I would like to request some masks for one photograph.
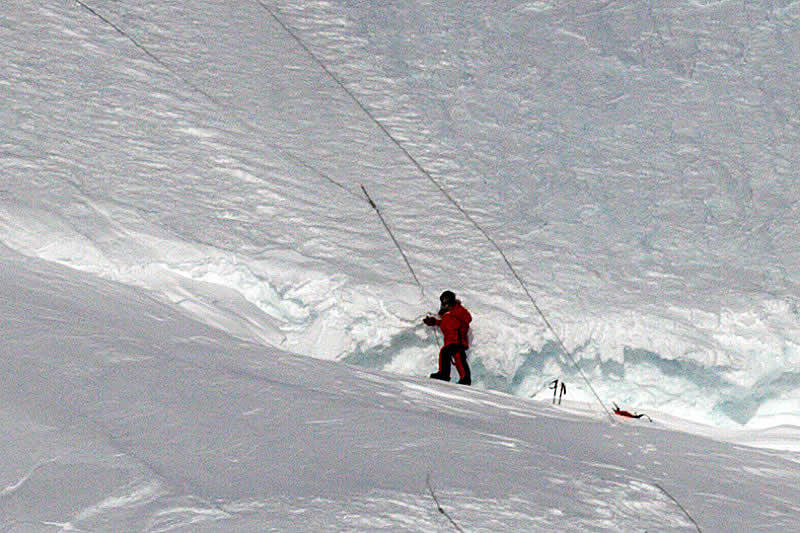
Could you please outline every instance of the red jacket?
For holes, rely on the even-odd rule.
[[[437,324],[440,328],[444,337],[443,346],[456,343],[468,349],[468,337],[469,325],[472,319],[471,315],[467,309],[458,302],[444,314],[441,318],[437,320]]]

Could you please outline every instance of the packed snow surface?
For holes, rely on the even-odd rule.
[[[465,531],[553,531],[643,531],[709,531],[796,531],[800,526],[800,463],[797,454],[753,448],[666,428],[654,411],[655,421],[620,419],[616,423],[578,407],[558,407],[499,393],[375,371],[290,354],[234,338],[154,299],[151,293],[4,250],[0,262],[0,335],[0,429],[0,532],[97,531],[454,531],[436,503]]]
[[[581,530],[692,530],[691,515],[709,530],[798,530],[796,431],[800,418],[800,1],[665,1],[210,1],[32,0],[6,5],[0,14],[0,285],[3,296],[0,428],[7,435],[0,464],[0,531],[208,528],[448,529],[425,484],[427,475],[469,530],[543,529],[559,517]],[[420,322],[444,289],[454,290],[474,316],[471,349],[474,389],[428,383],[440,339]],[[654,416],[656,423],[611,424],[604,409],[615,403]],[[567,384],[568,410],[546,407],[556,377]],[[742,443],[784,450],[758,453]]]

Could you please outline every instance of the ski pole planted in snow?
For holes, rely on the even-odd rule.
[[[550,388],[554,391],[553,402],[555,406],[557,399],[557,404],[560,405],[561,403],[562,395],[566,395],[566,386],[563,381],[559,382],[559,379],[555,379],[550,385]],[[559,388],[559,383],[560,383],[560,387]]]

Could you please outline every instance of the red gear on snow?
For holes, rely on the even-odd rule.
[[[653,421],[648,415],[641,413],[636,414],[631,412],[627,410],[622,409],[614,403],[614,414],[624,417],[638,419],[645,417],[651,422]]]

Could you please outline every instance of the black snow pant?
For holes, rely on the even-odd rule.
[[[451,370],[451,362],[455,365],[459,375],[459,383],[468,385],[471,384],[471,372],[467,360],[466,350],[461,344],[453,343],[441,348],[439,356],[439,371],[436,373],[435,377],[449,381]]]

